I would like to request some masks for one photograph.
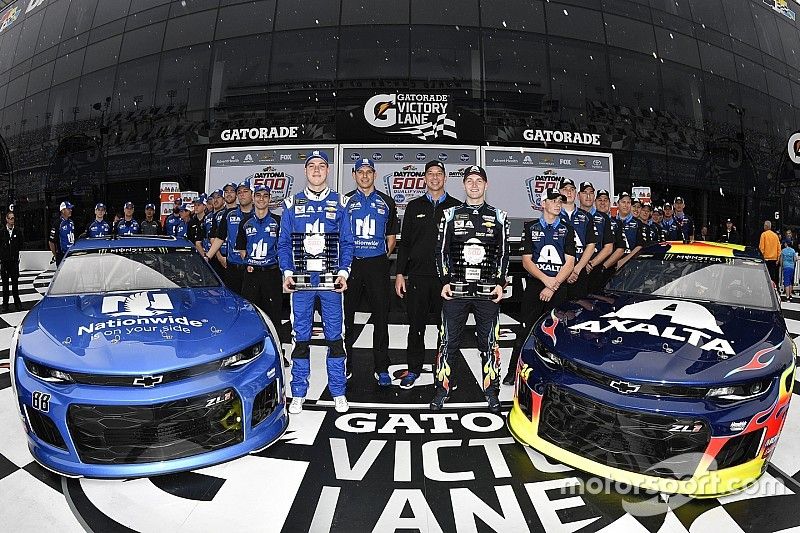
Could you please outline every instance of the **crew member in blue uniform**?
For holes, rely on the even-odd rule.
[[[674,210],[674,218],[681,232],[681,236],[684,242],[693,242],[695,239],[695,229],[693,220],[684,212],[685,204],[683,197],[678,196],[673,200]]]
[[[663,217],[663,208],[660,206],[655,206],[652,211],[651,219],[653,224],[653,228],[655,236],[655,242],[661,242],[665,240],[665,233],[662,225]]]
[[[562,205],[566,198],[561,192],[550,189],[542,194],[542,213],[541,218],[524,223],[523,238],[522,265],[528,274],[522,299],[521,324],[513,350],[508,371],[503,380],[504,384],[513,385],[520,353],[526,339],[526,333],[537,319],[566,300],[566,289],[564,285],[573,271],[575,263],[575,233],[572,227],[561,217]]]
[[[585,269],[588,275],[587,284],[587,290],[591,293],[597,292],[601,287],[603,268],[603,262],[613,253],[613,235],[608,214],[600,211],[594,205],[596,198],[594,185],[589,181],[580,183],[579,206],[591,216],[594,224],[596,236],[595,249],[594,253],[586,264]]]
[[[111,225],[105,220],[106,208],[105,204],[99,202],[95,207],[95,220],[92,221],[87,228],[86,232],[86,236],[91,237],[102,237],[111,235]]]
[[[668,202],[663,205],[664,214],[661,223],[663,233],[665,241],[678,241],[683,240],[681,229],[674,217],[673,205]]]
[[[214,256],[221,248],[224,242],[226,246],[226,260],[225,283],[228,288],[241,295],[244,274],[246,265],[244,260],[236,250],[236,241],[240,225],[253,215],[253,195],[251,183],[249,179],[240,183],[235,190],[239,203],[238,207],[228,209],[219,224],[215,235],[212,239],[212,244],[207,256]]]
[[[588,272],[586,267],[596,250],[596,244],[597,236],[592,216],[586,211],[575,205],[576,195],[576,189],[574,181],[569,178],[562,178],[559,185],[559,190],[566,199],[562,206],[561,216],[565,222],[572,226],[575,233],[575,263],[573,271],[567,279],[566,292],[567,299],[581,299],[588,293]],[[583,182],[582,187],[592,187],[591,183]]]
[[[611,231],[613,243],[613,250],[610,256],[603,262],[601,267],[602,273],[599,286],[603,288],[616,271],[616,266],[620,258],[625,254],[626,246],[625,234],[622,230],[622,222],[615,216],[610,216],[611,201],[609,191],[601,189],[597,192],[596,199],[596,207],[598,211],[607,215]]]
[[[208,206],[210,209],[203,219],[201,244],[203,251],[203,256],[208,259],[209,263],[221,278],[224,276],[224,269],[218,259],[216,254],[212,257],[207,256],[211,246],[214,224],[214,219],[218,212],[224,209],[223,189],[216,189],[209,194],[208,199]]]
[[[186,238],[187,236],[189,224],[193,212],[193,208],[192,204],[185,203],[181,205],[179,212],[179,221],[172,225],[172,236],[179,238]]]
[[[59,207],[60,213],[60,217],[56,219],[51,227],[49,235],[48,244],[57,267],[68,250],[75,243],[75,229],[73,220],[71,218],[73,206],[69,201],[62,201]]]
[[[436,265],[442,286],[441,296],[444,300],[442,310],[441,346],[436,361],[435,377],[436,391],[430,405],[431,410],[441,410],[454,388],[454,360],[460,356],[461,339],[470,312],[474,314],[476,340],[481,359],[482,375],[482,388],[490,411],[497,414],[502,409],[499,398],[500,376],[500,353],[498,342],[500,305],[506,280],[509,258],[509,225],[507,213],[486,203],[488,179],[485,169],[475,164],[465,169],[463,180],[466,196],[464,203],[446,210],[437,241]],[[490,299],[454,298],[451,282],[481,281],[493,285]],[[460,263],[464,268],[463,274],[454,272],[454,267]]]
[[[174,199],[174,207],[172,213],[166,217],[164,225],[164,234],[168,236],[176,236],[176,231],[175,226],[180,225],[181,221],[180,210],[183,204],[182,198],[179,197]]]
[[[325,151],[315,150],[308,155],[305,164],[306,186],[304,190],[284,200],[279,239],[279,263],[284,276],[283,289],[291,294],[292,321],[294,342],[291,388],[293,398],[288,411],[293,414],[301,413],[308,388],[310,371],[310,345],[315,301],[319,298],[325,339],[328,346],[327,367],[328,385],[337,412],[346,412],[349,408],[346,398],[346,354],[343,341],[343,301],[342,292],[346,291],[353,252],[353,239],[341,196],[326,185],[329,171],[329,160]],[[294,270],[293,236],[302,238],[303,245],[316,255],[324,249],[326,234],[338,234],[338,253],[335,257],[338,264],[328,266],[337,273],[335,290],[316,290],[295,291]],[[321,265],[306,265],[310,271],[312,284],[320,284],[320,274],[313,270]]]
[[[288,340],[282,330],[281,313],[283,297],[282,288],[282,278],[278,263],[277,248],[281,217],[269,211],[270,189],[263,185],[255,185],[253,195],[254,215],[239,225],[236,241],[236,249],[246,265],[243,277],[242,296],[261,309],[268,315],[280,337],[279,345]]]
[[[648,238],[649,236],[640,220],[634,216],[630,194],[626,192],[621,192],[617,201],[618,207],[618,212],[617,217],[621,224],[623,233],[625,240],[625,249],[623,254],[617,263],[616,268],[619,269],[644,246],[649,244]]]
[[[139,223],[133,218],[134,209],[134,205],[131,201],[124,204],[123,212],[124,216],[116,224],[115,233],[118,235],[134,235],[140,233]]]
[[[220,226],[224,218],[228,211],[237,207],[237,198],[236,194],[237,184],[231,182],[226,184],[222,190],[222,204],[220,208],[219,202],[215,203],[210,236],[213,245],[213,239],[216,238]],[[213,256],[219,263],[222,272],[221,276],[224,281],[227,264],[227,241],[223,240],[219,249]]]
[[[640,208],[638,219],[643,225],[644,236],[647,243],[655,243],[660,241],[660,230],[656,228],[656,226],[652,219],[652,205],[648,202],[643,202]]]
[[[358,188],[344,196],[348,220],[354,239],[354,255],[348,283],[348,289],[344,296],[345,328],[345,344],[347,355],[347,377],[352,376],[353,348],[356,338],[354,318],[363,294],[367,297],[373,328],[372,350],[374,359],[374,373],[380,387],[391,386],[391,378],[388,372],[390,362],[388,354],[389,339],[388,334],[388,314],[391,297],[389,282],[390,275],[388,255],[392,254],[400,228],[394,199],[373,187],[376,175],[374,162],[366,158],[357,160],[351,173]]]

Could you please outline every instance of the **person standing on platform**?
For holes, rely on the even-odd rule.
[[[683,238],[680,225],[676,220],[674,216],[673,206],[668,202],[664,204],[664,215],[661,224],[665,241],[678,241],[683,240]]]
[[[794,249],[788,242],[784,242],[781,254],[781,258],[783,274],[783,283],[786,301],[791,303],[794,282],[795,268],[798,256],[796,251]]]
[[[347,354],[347,377],[351,378],[353,362],[353,346],[356,340],[355,314],[363,294],[367,296],[373,327],[372,345],[374,374],[379,386],[386,387],[391,386],[391,377],[388,372],[390,362],[388,354],[389,339],[388,328],[389,303],[391,299],[389,263],[388,257],[394,249],[397,235],[401,230],[394,200],[375,188],[375,164],[370,158],[356,160],[351,174],[358,188],[344,196],[345,207],[351,232],[354,237],[354,254],[347,290],[344,296],[345,332],[345,346]]]
[[[661,242],[659,238],[661,233],[660,229],[657,229],[652,219],[652,205],[648,202],[643,202],[640,208],[638,220],[642,223],[645,235],[645,240],[649,243],[654,243]]]
[[[75,238],[74,227],[74,223],[71,218],[73,206],[68,200],[61,202],[59,207],[60,213],[60,217],[56,219],[51,227],[49,235],[48,244],[56,265],[59,266],[61,261],[68,250],[74,244]]]
[[[679,196],[675,198],[673,203],[674,207],[674,219],[680,230],[682,238],[685,242],[692,243],[695,239],[695,232],[694,223],[692,219],[686,215],[684,211],[685,207],[685,203],[682,197]]]
[[[466,196],[464,204],[445,210],[443,223],[439,231],[436,258],[436,265],[442,287],[441,296],[444,300],[442,310],[441,345],[437,359],[435,372],[436,392],[430,404],[431,410],[441,410],[452,392],[454,377],[450,363],[460,356],[461,337],[471,310],[475,318],[477,343],[482,365],[482,386],[490,412],[498,414],[502,407],[499,399],[500,373],[500,352],[497,340],[499,329],[500,304],[507,275],[509,258],[509,223],[506,213],[486,203],[487,175],[482,167],[475,165],[466,168],[463,180]],[[461,298],[454,296],[451,282],[476,281],[494,285],[489,297]],[[464,273],[456,272],[454,268],[458,262],[464,266]],[[470,268],[474,277],[470,280]]]
[[[609,191],[602,189],[597,192],[596,199],[596,207],[598,211],[609,217],[609,223],[612,237],[613,247],[611,254],[605,260],[600,267],[602,272],[596,290],[603,288],[616,271],[616,266],[619,260],[624,254],[626,247],[625,238],[622,229],[622,225],[617,217],[610,216],[610,211],[611,203]]]
[[[180,207],[179,211],[180,219],[178,223],[172,225],[173,236],[177,238],[186,238],[188,233],[189,223],[191,219],[193,211],[193,205],[186,203]]]
[[[771,221],[768,220],[764,222],[764,230],[760,236],[759,247],[769,272],[769,275],[776,287],[779,286],[779,280],[778,278],[781,249],[778,235],[772,229]]]
[[[114,233],[117,235],[134,235],[140,232],[139,224],[133,217],[134,209],[134,205],[131,201],[124,203],[123,214],[123,218],[117,222]]]
[[[310,369],[310,349],[315,303],[319,299],[325,340],[328,347],[326,363],[328,386],[336,412],[342,413],[350,409],[346,397],[346,355],[343,332],[343,293],[347,288],[353,252],[353,238],[342,198],[328,187],[329,157],[324,151],[314,150],[307,157],[305,163],[306,188],[284,200],[279,238],[278,251],[280,267],[283,272],[283,289],[290,293],[294,344],[292,355],[291,382],[292,400],[288,409],[291,414],[301,413],[309,385]],[[322,273],[331,272],[337,276],[332,288],[316,290],[296,290],[295,273],[295,254],[301,252],[311,258],[306,263],[307,272],[297,271],[307,277],[312,287],[320,287]],[[337,237],[338,246],[334,255],[328,247],[334,243],[324,237],[331,234]],[[315,257],[322,254],[335,259],[336,263],[327,265]],[[302,248],[298,251],[294,244],[302,241]]]
[[[161,235],[162,233],[161,223],[155,216],[155,206],[152,202],[145,205],[145,218],[140,223],[140,231],[142,235]]]
[[[205,235],[204,228],[205,230],[204,222],[206,215],[207,200],[205,194],[201,194],[194,200],[192,204],[193,213],[188,225],[187,234],[187,238],[195,247],[200,254],[205,257],[208,250],[203,247],[203,240]]]
[[[586,267],[596,250],[597,235],[592,216],[587,212],[575,205],[576,191],[574,180],[567,178],[562,178],[559,185],[559,191],[566,199],[562,206],[561,216],[567,224],[571,225],[575,234],[575,263],[573,271],[567,280],[566,291],[566,296],[568,300],[584,298],[588,292],[588,273]],[[591,182],[582,182],[581,190],[593,188]]]
[[[221,219],[224,214],[225,208],[224,194],[222,189],[215,189],[209,196],[209,202],[212,210],[207,214],[203,220],[204,231],[203,248],[205,251],[205,255],[212,267],[221,279],[224,279],[225,269],[219,259],[221,254],[219,252],[210,257],[208,255],[216,229],[217,219]]]
[[[533,323],[543,315],[567,300],[565,283],[573,271],[575,262],[575,233],[572,227],[566,223],[561,215],[562,203],[567,199],[562,193],[551,189],[542,194],[542,215],[538,220],[529,221],[524,224],[523,239],[522,264],[528,275],[525,279],[526,285],[523,293],[520,326],[514,346],[507,374],[502,381],[507,385],[514,385],[516,369],[522,348]]]
[[[623,255],[619,260],[616,268],[619,269],[644,246],[650,243],[648,239],[649,234],[640,220],[634,216],[631,207],[631,197],[626,191],[619,194],[618,203],[618,218],[622,226],[622,231],[625,238],[626,247]]]
[[[219,203],[215,204],[213,216],[210,236],[212,240],[216,237],[220,226],[224,218],[228,211],[237,207],[237,198],[236,193],[237,185],[234,183],[227,183],[222,190],[222,206],[218,207]],[[213,256],[219,263],[222,272],[221,276],[224,280],[227,263],[227,242],[223,241],[219,251]]]
[[[596,198],[594,186],[589,182],[583,182],[580,187],[579,198],[580,208],[588,213],[592,218],[597,239],[594,253],[586,264],[585,269],[587,273],[587,291],[593,293],[599,291],[602,286],[603,272],[603,263],[612,254],[614,246],[614,238],[608,214],[600,211],[594,206]]]
[[[263,185],[256,185],[254,189],[253,197],[254,215],[239,225],[235,247],[245,264],[242,287],[242,296],[267,314],[280,337],[279,344],[288,340],[282,331],[281,315],[283,298],[281,273],[278,264],[277,250],[281,217],[270,212],[269,208],[270,196],[270,189]]]
[[[253,215],[253,198],[251,184],[249,179],[240,183],[236,189],[236,195],[239,201],[239,206],[226,211],[220,222],[207,255],[212,258],[225,244],[227,250],[225,261],[225,283],[228,288],[241,295],[242,291],[243,278],[246,265],[239,253],[235,249],[239,226]]]
[[[444,164],[436,159],[426,163],[424,178],[427,192],[420,197],[410,201],[406,207],[398,251],[396,270],[395,291],[398,296],[405,299],[409,325],[407,348],[407,359],[408,369],[400,384],[400,388],[411,389],[422,371],[425,355],[424,339],[429,313],[434,313],[437,327],[440,326],[442,300],[440,295],[442,287],[436,271],[434,258],[439,226],[445,209],[459,205],[462,203],[447,194],[444,190],[447,176]]]
[[[3,312],[9,312],[9,298],[13,296],[16,311],[23,311],[19,290],[19,278],[20,252],[25,244],[22,228],[15,225],[15,213],[9,210],[6,214],[6,225],[4,230],[0,230],[0,256],[3,290]]]
[[[85,235],[92,238],[103,237],[111,235],[111,225],[105,220],[106,208],[105,204],[101,203],[97,203],[95,207],[95,219],[89,225],[86,230]]]
[[[722,232],[720,236],[720,242],[734,244],[740,244],[740,239],[737,231],[732,221],[729,217],[725,222],[725,228]]]

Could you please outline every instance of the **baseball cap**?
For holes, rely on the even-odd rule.
[[[631,198],[630,194],[628,192],[624,192],[624,191],[619,193],[618,199],[617,202],[625,197]]]
[[[682,197],[678,196],[674,199],[673,203],[677,203],[679,202],[684,203],[684,201]]]
[[[175,204],[182,204],[182,199],[179,195],[179,197],[176,197],[173,202]]]
[[[663,208],[659,206],[653,209],[653,212],[656,213],[663,214]]]
[[[663,207],[665,208],[663,209],[670,208],[670,209],[672,208],[672,204],[668,202],[665,202]]]
[[[214,197],[214,195],[216,195],[220,197],[223,195],[223,190],[221,189],[216,189],[212,191],[211,191],[209,195],[207,196],[210,198]]]
[[[224,190],[230,187],[231,188],[235,191],[237,188],[238,187],[236,183],[234,182],[229,182],[224,185],[223,190]]]
[[[641,205],[642,208],[646,208],[651,210],[652,212],[652,204],[648,202],[642,202]]]
[[[564,188],[568,186],[573,186],[571,187],[575,188],[575,184],[573,180],[569,178],[561,178],[560,182],[559,183],[559,190]]]
[[[125,202],[124,207],[125,208],[134,208],[134,204],[132,202],[128,201],[129,202]]]
[[[307,166],[311,160],[316,159],[322,159],[327,165],[329,162],[329,157],[327,153],[321,150],[314,150],[307,156],[305,162],[305,166]]]
[[[180,208],[181,211],[191,211],[192,209],[191,205],[188,203],[183,203]]]
[[[442,170],[442,172],[446,172],[444,163],[438,160],[433,160],[428,162],[427,162],[425,166],[425,172],[427,172],[430,168],[435,167],[436,167]]]
[[[207,198],[205,194],[201,194],[192,202],[195,204],[207,204]]]
[[[728,223],[732,223],[732,219],[728,218],[727,218],[725,222]]]
[[[550,200],[561,199],[562,201],[566,201],[566,196],[562,194],[557,190],[553,189],[548,189],[546,192],[542,193],[541,200]]]
[[[155,209],[155,205],[153,203],[149,203],[145,205],[145,210],[150,209]]]
[[[251,184],[249,179],[245,179],[247,180],[243,180],[240,184],[236,187],[237,193],[240,188],[246,188],[252,190]]]
[[[588,188],[592,188],[594,191],[594,187],[592,183],[588,181],[583,181],[585,182],[581,182],[579,189],[580,193],[584,191]]]
[[[598,198],[601,196],[605,196],[608,198],[610,198],[610,194],[608,190],[603,189],[599,189],[596,194],[596,198]]]
[[[106,209],[106,207],[104,203],[97,203],[95,206],[95,210],[102,209]]]
[[[62,201],[60,205],[59,210],[67,209],[71,209],[75,206],[73,204],[68,201]]]
[[[267,185],[259,184],[261,185],[256,185],[254,188],[254,193],[264,191],[268,193],[272,192],[271,191],[270,187],[266,186]]]
[[[368,166],[372,168],[373,170],[375,169],[375,165],[373,160],[368,158],[362,158],[355,162],[353,169],[354,172],[357,171],[364,166]]]
[[[481,176],[484,180],[488,181],[488,178],[485,169],[477,165],[473,165],[466,168],[464,172],[464,180],[471,175],[477,175]]]

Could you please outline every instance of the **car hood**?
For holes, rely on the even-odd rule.
[[[597,371],[627,379],[672,383],[718,383],[722,381],[740,381],[773,374],[791,361],[792,351],[783,320],[777,311],[757,310],[717,304],[668,299],[641,295],[607,293],[602,295],[568,303],[543,318],[533,326],[536,337],[560,355]]]
[[[27,315],[23,323],[19,346],[25,355],[56,368],[78,372],[115,374],[162,372],[219,359],[223,355],[252,344],[264,337],[266,329],[260,316],[251,304],[224,288],[176,289],[152,291],[120,292],[111,294],[76,296],[47,296]]]

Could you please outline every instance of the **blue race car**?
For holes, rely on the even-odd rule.
[[[517,372],[516,393],[507,424],[515,438],[553,458],[581,470],[619,482],[661,492],[710,497],[740,490],[755,482],[766,469],[786,418],[794,384],[795,346],[788,333],[764,263],[759,252],[732,244],[671,242],[648,246],[616,273],[603,293],[565,304],[535,323],[524,346]]]
[[[166,237],[123,237],[80,240],[71,248],[56,273],[45,297],[28,313],[14,334],[11,347],[11,379],[32,456],[43,466],[65,476],[123,478],[154,475],[199,468],[232,459],[269,446],[283,434],[288,424],[278,337],[267,315],[223,286],[218,277],[188,241]]]

